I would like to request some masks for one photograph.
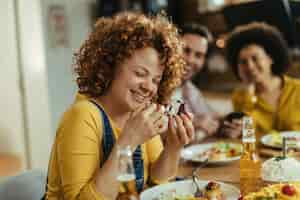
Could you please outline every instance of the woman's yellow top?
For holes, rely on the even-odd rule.
[[[300,80],[284,76],[284,83],[281,95],[279,101],[278,107],[275,109],[262,99],[262,98],[251,95],[245,90],[236,90],[233,94],[232,98],[233,104],[235,111],[241,111],[253,117],[255,123],[257,135],[258,139],[264,134],[268,133],[273,130],[278,131],[300,130]]]
[[[100,166],[100,162],[103,156],[102,149],[102,137],[103,133],[102,126],[102,121],[100,113],[96,106],[79,95],[76,102],[65,112],[57,130],[55,141],[53,145],[51,155],[48,172],[48,183],[47,200],[101,200],[105,198],[100,193],[96,191],[95,184],[95,175]],[[157,136],[148,142],[142,145],[142,149],[144,164],[144,171],[145,183],[149,178],[150,165],[157,160],[163,148],[160,136]],[[111,119],[110,120],[116,140],[122,131],[117,128]]]

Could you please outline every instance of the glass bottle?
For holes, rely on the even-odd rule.
[[[252,118],[247,116],[248,117],[243,117],[242,126],[242,137],[243,149],[243,153],[240,159],[240,185],[241,193],[243,196],[249,194],[247,193],[258,191],[261,185],[261,162],[258,155],[256,151],[256,140],[254,127]]]
[[[133,154],[130,146],[126,146],[124,147],[118,147],[118,153],[117,151],[118,159],[118,174],[117,179],[121,184],[122,190],[119,194],[117,198],[117,200],[138,200],[139,196],[136,190],[135,179],[135,174],[133,162],[132,157]]]

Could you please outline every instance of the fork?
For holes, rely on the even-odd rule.
[[[193,169],[192,174],[192,178],[193,182],[196,187],[195,197],[202,197],[203,195],[203,193],[198,184],[198,178],[196,172],[201,168],[205,166],[208,162],[208,158],[206,158],[201,164]]]

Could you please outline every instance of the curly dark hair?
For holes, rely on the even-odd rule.
[[[171,96],[172,92],[180,83],[183,72],[184,62],[182,55],[182,47],[176,27],[167,20],[165,16],[160,15],[148,17],[142,14],[128,13],[122,13],[110,18],[102,18],[98,19],[95,25],[95,29],[91,33],[88,38],[83,44],[77,53],[74,54],[74,69],[77,76],[77,83],[80,93],[93,97],[98,97],[104,94],[109,87],[111,82],[114,78],[116,67],[120,65],[124,60],[132,55],[135,50],[150,47],[154,48],[159,54],[161,63],[164,67],[163,75],[159,86],[157,95],[154,100],[159,103],[167,102]]]
[[[242,48],[252,44],[255,44],[263,48],[273,61],[272,69],[272,73],[279,76],[286,72],[290,64],[289,61],[288,46],[282,35],[278,29],[272,26],[265,23],[259,22],[254,22],[249,24],[240,26],[233,30],[229,35],[226,41],[226,49],[225,47],[227,61],[228,61],[237,77],[239,77],[238,72],[238,68],[237,63],[239,54]]]

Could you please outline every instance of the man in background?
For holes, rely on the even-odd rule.
[[[194,114],[194,124],[196,131],[201,135],[196,137],[202,137],[210,136],[216,133],[219,127],[219,121],[216,115],[208,105],[205,100],[201,92],[192,82],[192,78],[203,69],[205,63],[209,45],[212,41],[212,35],[206,27],[196,24],[186,24],[181,28],[182,32],[182,40],[184,44],[184,56],[186,63],[185,72],[183,78],[181,87],[176,90],[174,96],[173,94],[172,100],[178,99],[182,99],[186,104],[188,110]],[[202,136],[200,133],[202,131]]]

